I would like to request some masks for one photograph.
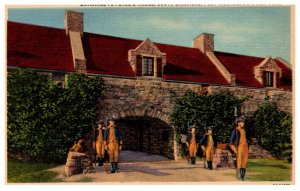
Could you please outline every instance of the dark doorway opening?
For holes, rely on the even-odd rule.
[[[118,119],[116,122],[119,128],[123,138],[124,144],[124,150],[138,151],[147,153],[152,154],[162,155],[169,158],[174,158],[174,131],[170,125],[161,120],[156,118],[146,117],[125,117],[127,118]]]

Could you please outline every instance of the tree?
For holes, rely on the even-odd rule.
[[[292,143],[291,139],[292,131],[292,119],[289,113],[281,111],[277,108],[276,103],[267,101],[259,107],[254,116],[256,135],[259,144],[277,158],[283,158],[288,159],[290,162],[292,158]]]
[[[188,128],[187,124],[196,124],[196,134],[203,134],[206,127],[212,126],[215,137],[217,141],[223,143],[227,143],[230,138],[231,131],[234,127],[235,116],[234,115],[234,107],[239,107],[243,100],[237,98],[226,92],[216,94],[208,95],[200,95],[190,91],[185,93],[183,97],[175,99],[175,106],[170,116],[171,121],[177,128],[176,130],[177,134],[186,134]]]
[[[104,85],[102,80],[98,77],[91,78],[84,74],[69,74],[67,82],[67,88],[63,89],[57,86],[47,77],[29,69],[15,69],[8,72],[8,93],[7,97],[8,101],[8,151],[22,154],[28,156],[37,160],[52,161],[60,162],[65,160],[68,149],[74,142],[85,135],[91,128],[92,122],[97,117],[97,102],[101,95]]]

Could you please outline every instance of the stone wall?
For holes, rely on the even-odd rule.
[[[69,152],[64,170],[67,177],[78,174],[84,173],[88,173],[95,172],[94,169],[93,164],[90,159],[88,155],[84,153],[74,152]]]
[[[246,98],[246,99],[243,103],[241,112],[246,115],[250,114],[255,112],[262,103],[267,99],[268,99],[277,103],[277,105],[280,110],[292,113],[293,109],[293,96],[291,91],[286,91],[278,89],[272,88],[261,88],[259,89],[251,88],[229,87],[217,86],[212,86],[208,87],[208,93],[212,93],[225,92],[223,91],[229,92],[233,95],[240,98]]]
[[[143,147],[139,149],[137,143],[134,137],[137,137],[137,127],[132,126],[128,121],[122,124],[126,127],[123,133],[132,138],[125,138],[125,148],[135,150],[139,150],[155,154],[161,154],[171,158],[175,158],[179,155],[178,146],[175,142],[174,129],[169,120],[169,115],[174,107],[174,103],[171,98],[181,96],[189,89],[197,93],[207,92],[209,94],[223,92],[229,92],[235,96],[241,98],[247,98],[243,104],[241,112],[246,115],[253,114],[266,99],[276,101],[279,109],[292,113],[293,107],[292,96],[292,92],[271,88],[247,88],[224,86],[206,86],[198,84],[191,84],[175,82],[167,82],[160,80],[140,78],[135,79],[103,77],[106,87],[103,98],[99,104],[99,118],[105,119],[108,116],[113,116],[120,120],[132,117],[148,118],[147,124],[143,128]],[[163,133],[165,127],[170,130],[169,136],[169,141],[165,142],[158,142]]]
[[[242,109],[242,113],[247,115],[247,114],[255,112],[259,106],[267,99],[276,101],[279,109],[292,113],[293,103],[292,92],[271,88],[247,88],[224,86],[205,86],[198,84],[187,84],[183,83],[167,82],[159,80],[149,79],[124,79],[103,77],[104,82],[106,85],[106,91],[104,91],[104,98],[101,102],[100,116],[114,115],[118,118],[123,118],[127,116],[148,116],[161,119],[163,121],[169,123],[168,117],[174,106],[172,100],[172,96],[182,96],[188,89],[198,93],[205,91],[209,93],[230,92],[235,96],[241,98],[247,98],[243,104]]]
[[[171,97],[174,96],[182,96],[186,91],[190,89],[198,93],[201,93],[202,86],[195,84],[172,83],[164,82],[159,80],[149,79],[127,79],[113,78],[103,77],[104,82],[106,86],[103,97],[100,104],[99,117],[104,118],[109,115],[115,115],[116,118],[122,118],[132,116],[141,116],[139,117],[147,116],[159,119],[167,123],[170,123],[169,119],[169,115],[172,110],[174,106]]]

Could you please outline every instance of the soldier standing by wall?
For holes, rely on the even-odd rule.
[[[108,120],[108,125],[107,129],[104,134],[104,143],[106,148],[107,148],[109,156],[109,161],[111,164],[111,168],[110,173],[114,173],[119,171],[118,166],[119,152],[122,148],[122,144],[123,144],[119,131],[115,124],[115,120],[112,118]]]
[[[214,144],[215,144],[212,133],[212,128],[210,127],[209,126],[206,130],[206,132],[201,139],[200,142],[201,147],[204,152],[204,156],[206,161],[207,161],[207,169],[212,170],[213,170],[213,166],[212,166],[214,155]]]
[[[100,120],[95,124],[97,124],[96,137],[95,149],[96,151],[96,161],[97,161],[99,166],[102,166],[104,161],[104,156],[105,148],[103,135],[105,130],[104,122],[101,120]]]
[[[230,146],[231,148],[237,156],[237,173],[239,174],[238,179],[244,181],[245,179],[246,168],[248,159],[248,145],[245,128],[244,129],[245,123],[245,119],[242,117],[241,117],[236,120],[236,129],[232,131],[231,137],[230,140]]]
[[[189,128],[189,132],[188,133],[186,145],[187,145],[189,151],[189,155],[191,162],[192,165],[195,165],[196,164],[196,160],[197,144],[197,137],[195,131],[195,127],[197,126],[193,125]]]

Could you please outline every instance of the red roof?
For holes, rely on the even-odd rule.
[[[66,36],[65,30],[61,29],[50,28],[48,27],[31,25],[12,22],[8,22],[7,27],[7,60],[9,66],[23,67],[27,67],[41,69],[57,70],[68,71],[73,71],[73,62],[70,41]]]
[[[230,73],[235,74],[236,78],[236,84],[240,86],[246,86],[263,87],[254,77],[254,67],[260,64],[264,59],[265,58],[254,57],[250,56],[246,56],[234,54],[219,52],[215,52],[216,56],[227,69]]]
[[[95,73],[113,75],[135,77],[134,73],[128,61],[128,50],[136,48],[142,41],[118,38],[109,36],[92,34],[88,33],[84,33],[83,41],[83,45],[86,59],[87,59],[87,73]]]
[[[74,72],[72,54],[69,37],[65,33],[65,29],[59,29],[12,22],[8,22],[7,43],[8,58],[7,58],[9,66],[65,71]],[[121,76],[134,77],[134,73],[128,61],[128,51],[135,48],[142,43],[142,41],[95,34],[88,33],[84,33],[83,44],[86,60],[87,58],[87,73],[103,74]],[[209,59],[202,53],[198,49],[165,44],[155,43],[160,51],[167,54],[167,63],[164,69],[163,79],[168,80],[197,82],[213,84],[224,84],[228,85],[228,83]],[[232,73],[236,75],[236,85],[243,86],[262,87],[254,77],[253,72],[253,68],[259,64],[264,58],[253,57],[219,52],[214,52],[225,67]],[[277,65],[282,68],[284,81],[281,86],[283,89],[291,89],[291,70],[278,60],[276,60]]]
[[[235,54],[220,52],[215,52],[215,54],[222,64],[227,68],[229,72],[235,74],[236,78],[236,84],[240,86],[260,87],[264,87],[254,78],[254,67],[260,64],[265,58],[256,57],[252,56],[239,55]],[[275,59],[275,61],[278,66],[278,67],[282,69],[282,77],[281,82],[279,86],[279,88],[289,90],[291,89],[292,79],[292,72],[290,68],[289,68],[279,60]]]
[[[167,63],[164,70],[163,78],[167,80],[189,81],[196,82],[208,83],[213,84],[229,84],[222,75],[206,56],[197,49],[195,48],[190,48],[178,46],[174,46],[165,44],[161,44],[155,43],[161,52],[167,53]]]
[[[85,33],[83,40],[85,54],[87,61],[87,72],[124,76],[135,76],[131,67],[128,61],[128,51],[135,48],[143,42],[139,40],[126,39],[108,36]],[[190,81],[217,84],[228,84],[227,82],[219,72],[215,66],[210,62],[208,58],[197,49],[178,46],[155,43],[160,51],[167,54],[167,64],[164,69],[164,73],[163,78],[167,80]]]

